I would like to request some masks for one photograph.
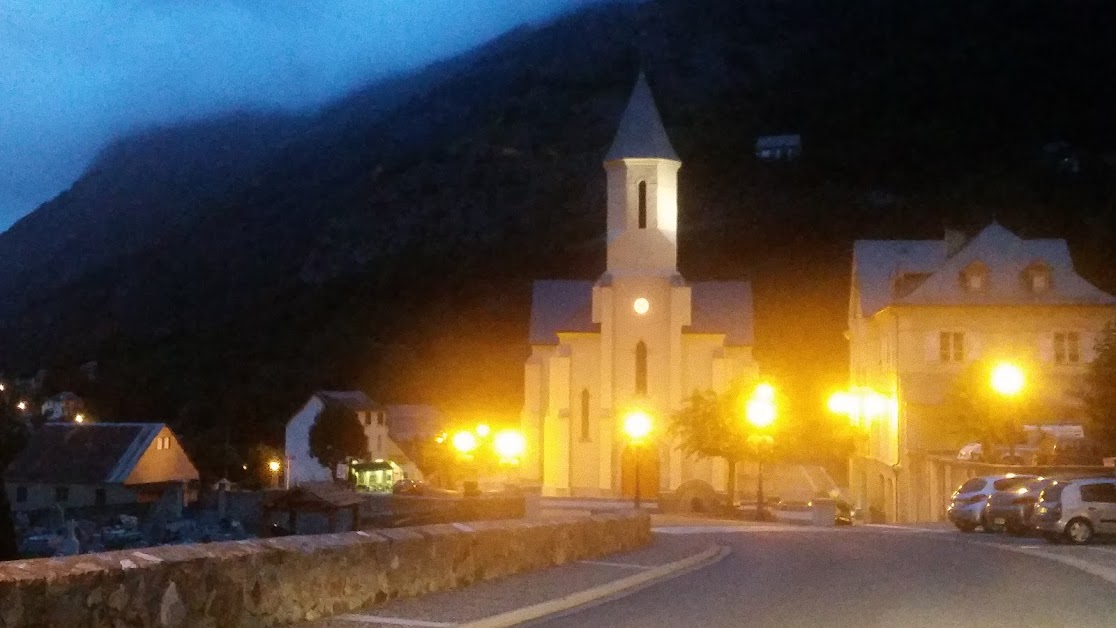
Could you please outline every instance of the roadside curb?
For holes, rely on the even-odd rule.
[[[478,620],[459,624],[463,628],[502,628],[549,616],[636,589],[652,583],[681,575],[686,572],[711,565],[718,562],[730,553],[730,548],[723,546],[713,546],[703,552],[630,576],[605,584],[548,601],[517,609]]]

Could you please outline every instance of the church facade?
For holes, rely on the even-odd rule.
[[[670,417],[695,390],[726,391],[734,382],[755,380],[759,373],[752,355],[753,323],[751,285],[742,281],[686,282],[677,269],[678,216],[677,179],[681,163],[667,136],[646,81],[641,74],[621,119],[616,137],[603,162],[607,177],[607,265],[597,280],[546,280],[534,282],[530,326],[531,353],[525,364],[525,401],[521,419],[530,450],[523,466],[524,479],[539,483],[545,496],[617,496],[634,494],[637,475],[644,497],[677,490],[682,484],[698,480],[723,492],[726,478],[724,461],[686,457],[666,435]],[[624,415],[638,409],[651,415],[654,425],[652,439],[637,456],[623,436]]]

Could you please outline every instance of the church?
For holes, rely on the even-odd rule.
[[[750,283],[742,281],[687,282],[678,271],[678,173],[682,164],[667,135],[645,78],[640,74],[619,124],[617,134],[603,161],[607,180],[607,267],[596,280],[542,280],[534,282],[529,330],[530,353],[525,365],[525,401],[521,419],[530,450],[522,468],[524,480],[540,484],[543,496],[613,497],[634,495],[637,477],[644,498],[676,490],[685,483],[700,482],[724,492],[726,473],[723,460],[687,457],[670,440],[667,431],[671,416],[695,390],[725,391],[736,381],[752,382],[759,374],[753,355],[753,309]],[[637,456],[624,437],[623,418],[634,409],[648,413],[654,426],[650,441]]]

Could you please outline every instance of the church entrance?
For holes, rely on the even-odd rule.
[[[628,498],[634,498],[636,490],[636,461],[639,461],[638,473],[641,499],[657,499],[659,492],[659,454],[657,446],[651,444],[642,446],[638,452],[632,447],[624,447],[621,459],[621,495]]]

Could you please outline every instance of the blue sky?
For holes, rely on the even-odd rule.
[[[379,76],[419,66],[477,45],[520,24],[541,22],[583,4],[583,0],[0,0],[0,231],[69,186],[108,140],[132,129],[239,107],[300,109],[317,106]]]

